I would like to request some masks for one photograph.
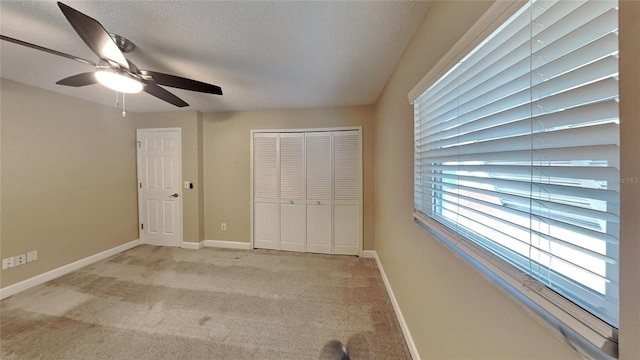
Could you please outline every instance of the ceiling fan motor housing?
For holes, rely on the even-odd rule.
[[[113,40],[119,49],[124,53],[128,53],[132,51],[136,48],[135,44],[129,40],[117,34],[111,33],[109,33],[109,35]]]

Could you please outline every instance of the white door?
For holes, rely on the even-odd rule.
[[[305,252],[306,232],[306,221],[305,156],[305,138],[304,133],[283,133],[279,135],[280,151],[280,248],[282,250]]]
[[[323,253],[330,254],[332,247],[332,183],[331,132],[314,132],[305,134],[306,150],[307,214],[306,248],[308,252]]]
[[[279,197],[279,173],[278,134],[274,133],[262,133],[258,134],[254,134],[253,144],[254,208],[254,247],[266,249],[280,249],[279,213],[278,209]]]
[[[358,131],[342,131],[333,133],[334,184],[333,210],[334,220],[334,243],[333,254],[358,255],[359,244],[361,235],[360,220],[361,176],[361,154],[360,137]]]
[[[141,235],[143,243],[155,245],[174,246],[180,246],[182,239],[182,213],[181,182],[181,130],[173,129],[137,129],[138,157],[138,172],[139,208]]]

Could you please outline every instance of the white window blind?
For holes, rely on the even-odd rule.
[[[532,280],[556,294],[564,309],[577,306],[574,316],[585,310],[596,319],[580,319],[606,338],[615,341],[618,325],[619,167],[618,68],[617,1],[531,1],[414,100],[415,130],[414,196],[416,212],[448,227],[463,241],[469,241],[518,270],[526,281]]]

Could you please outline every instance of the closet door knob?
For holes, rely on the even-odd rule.
[[[316,201],[317,206],[318,205],[321,205],[321,201]]]
[[[294,204],[294,201],[293,200],[289,200],[289,204]]]

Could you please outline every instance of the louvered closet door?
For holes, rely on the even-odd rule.
[[[334,180],[334,196],[333,201],[334,209],[333,213],[334,219],[333,225],[334,247],[333,254],[358,255],[358,247],[360,235],[360,200],[361,194],[360,137],[358,131],[342,131],[333,133]]]
[[[305,134],[306,148],[306,171],[307,193],[307,229],[306,248],[307,252],[323,253],[330,254],[332,246],[332,187],[331,132],[314,132]]]
[[[254,188],[254,248],[279,249],[280,241],[278,213],[279,191],[279,177],[278,134],[272,133],[262,133],[258,134],[254,134],[253,144]]]
[[[283,250],[304,252],[306,240],[306,200],[305,167],[305,133],[281,133],[280,138],[280,239],[280,249]]]

